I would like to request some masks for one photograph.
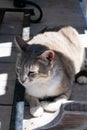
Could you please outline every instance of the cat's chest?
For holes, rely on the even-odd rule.
[[[56,77],[55,77],[51,79],[47,78],[49,79],[39,79],[29,84],[27,84],[25,88],[26,88],[26,92],[30,95],[40,98],[46,97],[49,96],[54,96],[58,94],[58,89],[60,85],[60,77],[59,79]]]

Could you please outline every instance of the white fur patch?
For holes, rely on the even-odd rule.
[[[43,106],[44,110],[51,112],[54,112],[60,110],[60,108],[62,104],[67,102],[67,99],[63,98],[59,99],[56,100],[58,101],[52,102],[42,101],[41,104]]]
[[[48,96],[54,96],[58,94],[58,90],[57,92],[58,88],[59,87],[60,87],[62,73],[61,75],[60,73],[58,77],[58,74],[55,73],[55,71],[53,75],[46,78],[42,77],[40,77],[33,81],[29,82],[25,82],[23,85],[25,86],[26,90],[26,91],[29,95],[34,96],[40,98],[42,98]]]
[[[30,108],[30,112],[34,117],[38,117],[42,116],[43,112],[43,108],[41,106],[37,106],[37,107]]]
[[[77,80],[78,83],[82,84],[86,84],[87,82],[87,77],[83,76],[80,76]]]

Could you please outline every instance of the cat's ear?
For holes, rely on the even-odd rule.
[[[42,54],[49,62],[50,63],[53,61],[55,53],[51,50],[46,50],[48,51],[43,52],[43,54]]]
[[[27,47],[29,46],[21,37],[17,36],[15,38],[15,42],[17,46],[20,51],[26,51]]]

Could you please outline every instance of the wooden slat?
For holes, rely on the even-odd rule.
[[[0,130],[9,130],[9,126],[11,113],[11,108],[13,107],[9,106],[3,106],[5,107],[1,106],[0,107]]]
[[[64,110],[60,118],[59,122],[57,122],[57,125],[53,128],[48,129],[51,130],[59,130],[57,129],[62,130],[72,130],[70,129],[76,130],[74,129],[79,130],[86,130],[87,128],[87,122],[86,124],[87,120],[87,103],[83,103],[79,102],[80,103],[76,102],[77,103],[73,102],[75,103],[65,104]]]
[[[11,80],[15,80],[16,77],[14,76],[16,75],[15,68],[15,64],[13,63],[0,63],[0,74],[7,73],[8,75],[8,79]]]

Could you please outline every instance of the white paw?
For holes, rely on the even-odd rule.
[[[38,117],[42,116],[43,112],[43,108],[40,106],[36,106],[38,107],[34,107],[30,108],[30,112],[32,116],[37,117]]]
[[[80,76],[77,80],[78,83],[82,84],[86,84],[87,82],[87,77],[83,76]]]
[[[48,102],[41,102],[41,104],[44,110],[49,112],[53,112],[58,111],[61,105],[62,104],[59,104],[55,102],[50,103]]]

